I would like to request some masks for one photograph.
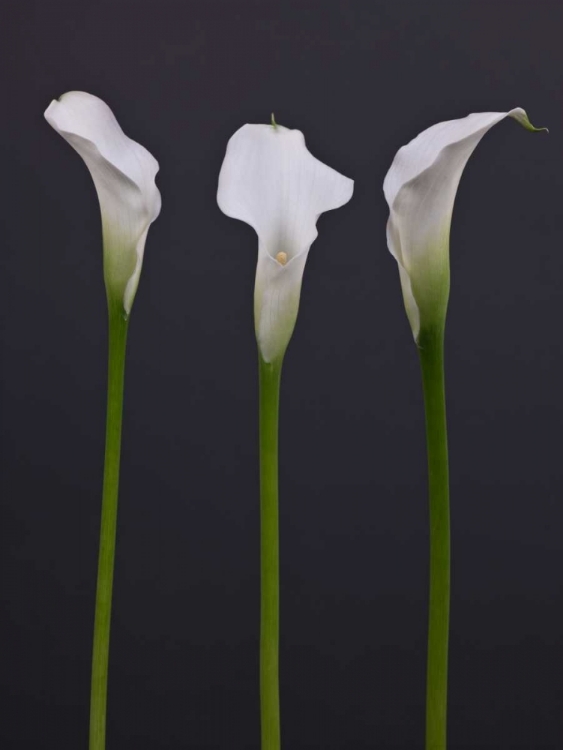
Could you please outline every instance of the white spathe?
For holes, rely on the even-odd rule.
[[[140,276],[146,239],[149,227],[159,214],[161,206],[161,197],[154,180],[160,166],[155,158],[142,146],[125,135],[111,110],[101,99],[84,92],[72,91],[51,102],[45,113],[46,120],[82,157],[92,176],[99,199],[102,221],[104,249],[104,275],[109,298],[120,302],[126,315],[130,313]]]
[[[220,209],[228,216],[244,221],[254,228],[258,236],[258,258],[255,285],[255,325],[258,344],[263,360],[269,363],[282,357],[292,335],[298,311],[302,278],[309,250],[317,235],[316,223],[322,213],[339,207],[350,201],[354,182],[316,159],[308,150],[302,132],[277,125],[246,124],[230,138],[220,174],[217,199]]]
[[[422,326],[443,322],[446,312],[449,290],[449,235],[454,202],[459,182],[468,159],[481,139],[490,128],[507,117],[513,118],[528,130],[535,131],[523,109],[517,108],[505,113],[474,113],[464,118],[439,123],[427,129],[398,151],[385,178],[383,188],[390,212],[387,228],[388,247],[398,264],[406,311],[416,342]]]

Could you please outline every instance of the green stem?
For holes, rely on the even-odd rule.
[[[261,609],[260,650],[260,689],[262,750],[280,750],[281,743],[280,734],[279,680],[278,668],[279,662],[279,541],[278,518],[278,432],[279,396],[281,373],[281,361],[273,364],[265,363],[260,356],[260,501],[261,523]]]
[[[425,407],[429,486],[430,535],[430,575],[427,671],[426,750],[446,750],[448,649],[450,592],[450,535],[448,457],[444,372],[444,330],[440,328],[427,331],[419,337],[419,350],[422,373]]]
[[[109,305],[109,355],[105,458],[96,599],[92,665],[90,717],[90,750],[105,750],[107,687],[111,613],[118,499],[125,357],[128,325],[121,308]]]

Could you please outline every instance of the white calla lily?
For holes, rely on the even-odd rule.
[[[103,229],[104,267],[108,306],[108,377],[105,455],[92,660],[90,711],[90,748],[105,748],[107,692],[114,561],[116,544],[126,346],[130,312],[138,285],[149,226],[159,214],[161,206],[160,194],[154,182],[159,164],[146,149],[125,135],[109,107],[95,96],[82,92],[69,92],[50,104],[45,113],[46,120],[82,157],[92,176],[99,199]]]
[[[505,113],[474,113],[464,118],[439,123],[427,129],[398,151],[384,181],[384,192],[390,211],[387,227],[388,248],[398,263],[405,307],[416,342],[423,327],[444,324],[449,292],[449,237],[452,214],[457,188],[467,161],[485,133],[496,124],[507,117],[513,118],[528,130],[535,131],[523,109],[517,108]]]
[[[282,357],[292,335],[298,310],[302,278],[309,250],[317,235],[316,223],[321,213],[340,207],[349,201],[353,192],[353,181],[316,159],[308,150],[302,132],[276,125],[273,121],[272,125],[246,124],[230,138],[220,174],[217,199],[219,207],[226,215],[246,222],[256,230],[259,242],[255,289],[255,325],[258,344],[263,361],[270,363]]]
[[[161,206],[160,193],[155,184],[155,176],[159,168],[158,162],[145,148],[125,135],[110,108],[99,98],[84,92],[72,91],[53,101],[45,112],[45,119],[82,157],[92,176],[99,199],[102,220],[104,251],[104,275],[109,299],[122,305],[125,316],[130,313],[140,276],[146,239],[149,227],[159,214]]]

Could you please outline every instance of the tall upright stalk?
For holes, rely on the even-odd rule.
[[[422,373],[425,407],[428,466],[430,530],[430,572],[427,673],[426,733],[426,750],[445,750],[447,742],[447,690],[450,590],[450,532],[448,455],[444,371],[444,330],[442,326],[421,332],[418,342]]]
[[[125,357],[128,323],[124,316],[122,305],[109,302],[109,346],[106,439],[98,566],[92,664],[90,717],[90,750],[105,750],[107,689],[111,615],[118,501]]]
[[[260,431],[260,474],[261,558],[261,616],[260,639],[260,690],[262,750],[281,750],[279,690],[279,534],[278,511],[278,433],[279,397],[282,362],[265,363],[260,355],[259,379],[260,391],[259,411]]]

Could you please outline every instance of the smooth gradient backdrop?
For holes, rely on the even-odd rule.
[[[449,724],[450,750],[556,749],[563,745],[563,208],[563,5],[558,1],[413,1],[103,0],[12,0],[3,10],[1,37],[0,307],[1,317],[0,746],[5,750],[79,750],[87,747],[90,663],[105,421],[106,323],[99,210],[91,177],[82,161],[42,118],[48,103],[69,89],[83,89],[107,100],[127,133],[151,150],[161,164],[162,214],[149,231],[144,267],[130,325],[109,696],[108,750],[258,750],[258,575],[257,357],[251,318],[257,239],[251,228],[222,215],[215,202],[217,178],[229,136],[244,123],[268,122],[273,111],[279,123],[303,131],[312,154],[356,181],[354,198],[346,207],[322,216],[306,269],[297,326],[285,360],[281,409],[281,687],[284,750],[419,750],[423,747],[427,578],[427,503],[423,411],[417,355],[403,307],[396,264],[387,251],[382,180],[398,148],[436,121],[521,106],[551,134],[530,134],[508,119],[486,135],[468,164],[458,192],[451,236],[452,291],[447,330],[447,377],[450,432],[453,558]]]

